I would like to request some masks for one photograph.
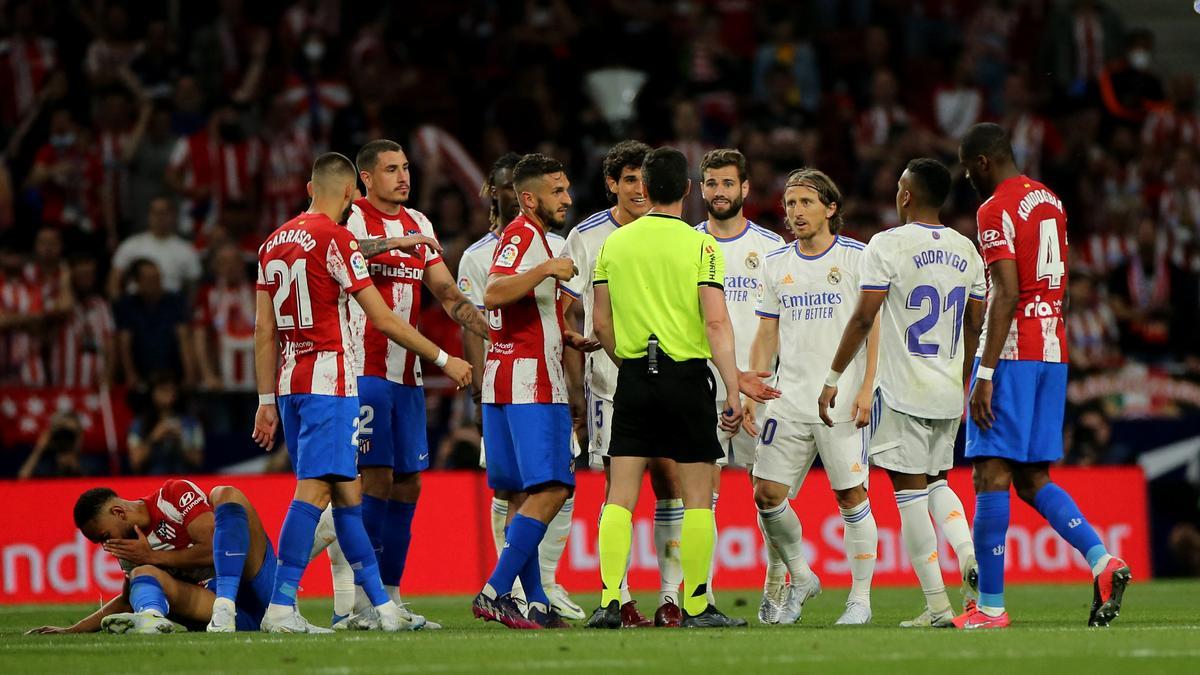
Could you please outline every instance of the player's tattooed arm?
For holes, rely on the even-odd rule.
[[[417,254],[422,246],[429,246],[440,254],[443,248],[436,239],[423,235],[409,235],[404,237],[376,238],[356,239],[357,243],[363,255],[368,259],[385,252],[398,249],[410,254]]]
[[[91,633],[100,631],[102,620],[109,615],[133,611],[128,599],[128,580],[126,580],[124,591],[119,595],[106,602],[98,609],[69,627],[43,626],[28,630],[25,635],[44,634]]]
[[[424,279],[431,292],[440,303],[450,317],[467,331],[485,339],[488,337],[488,325],[483,315],[471,300],[467,299],[459,289],[454,279],[443,262],[439,262],[427,267]]]

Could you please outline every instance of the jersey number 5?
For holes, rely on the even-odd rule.
[[[1056,219],[1045,219],[1040,222],[1038,257],[1036,272],[1037,270],[1037,280],[1048,279],[1048,287],[1052,289],[1061,287],[1063,278],[1065,274],[1065,265],[1060,244],[1057,223]]]
[[[939,350],[939,344],[922,342],[921,337],[936,326],[943,312],[952,312],[953,325],[952,340],[949,350],[951,359],[955,356],[962,331],[966,299],[966,288],[962,286],[952,288],[945,298],[944,308],[938,289],[929,285],[921,285],[913,289],[907,300],[906,306],[910,309],[923,309],[928,303],[928,310],[926,315],[908,327],[906,332],[907,346],[910,354],[926,358],[936,357]]]
[[[290,267],[284,260],[275,259],[268,262],[264,271],[268,279],[278,279],[278,287],[273,296],[274,311],[278,329],[293,329],[296,325],[296,318],[283,312],[282,306],[291,293],[294,285],[296,292],[296,308],[300,328],[310,328],[314,325],[306,271],[306,259],[297,259]]]

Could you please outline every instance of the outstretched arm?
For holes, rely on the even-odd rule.
[[[859,350],[875,324],[878,312],[887,295],[886,291],[863,290],[854,313],[845,329],[818,402],[820,417],[826,425],[832,427],[833,423],[828,414],[828,409],[835,407],[837,390],[837,379],[843,373]]]
[[[132,608],[128,600],[128,580],[126,580],[122,593],[106,602],[97,610],[69,627],[43,626],[31,629],[25,635],[44,634],[91,633],[100,631],[102,619],[113,614],[131,612]]]

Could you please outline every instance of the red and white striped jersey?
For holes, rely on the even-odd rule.
[[[212,330],[215,339],[209,341],[209,348],[215,350],[215,363],[224,388],[232,390],[252,390],[255,386],[254,355],[254,325],[256,306],[254,287],[247,282],[234,286],[215,284],[207,284],[201,287],[197,295],[193,325],[198,330]]]
[[[421,284],[427,267],[443,262],[441,255],[434,249],[423,246],[415,256],[399,250],[388,251],[371,258],[368,263],[371,278],[387,304],[399,318],[415,326],[420,314]],[[350,310],[352,336],[356,344],[354,370],[357,375],[381,377],[400,384],[419,386],[423,384],[418,355],[390,340],[368,321],[365,314],[357,303],[351,303]],[[365,197],[355,201],[346,227],[356,239],[376,239],[421,234],[436,239],[431,222],[420,212],[402,207],[395,216],[378,211]]]
[[[551,276],[539,283],[530,294],[513,303],[488,313],[490,346],[486,356],[483,389],[483,402],[492,404],[567,403],[565,379],[562,363],[564,322],[559,299],[559,282]],[[502,231],[489,274],[515,275],[525,272],[553,257],[544,230],[519,215]]]
[[[180,224],[183,231],[193,234],[203,232],[214,223],[223,202],[230,200],[244,200],[254,195],[254,186],[261,171],[261,148],[258,138],[252,138],[239,143],[222,143],[205,129],[177,141],[168,164],[174,170],[182,170],[183,187],[187,190],[210,189],[210,199],[188,199],[184,205],[183,217]]]
[[[95,388],[103,381],[108,366],[106,348],[115,335],[115,325],[111,307],[101,295],[92,295],[77,300],[69,315],[54,334],[50,352],[50,376],[54,386]]]
[[[0,93],[2,118],[8,127],[15,127],[36,102],[47,77],[57,65],[56,48],[54,42],[45,38],[33,38],[9,37],[0,40]]]
[[[350,294],[367,288],[371,284],[366,262],[350,232],[323,214],[305,212],[287,222],[270,235],[259,250],[257,289],[271,294],[282,357],[277,390],[278,395],[309,394],[352,396],[357,395],[357,382],[352,365],[355,347],[349,328]]]
[[[185,479],[167,481],[158,490],[143,498],[151,522],[146,528],[139,528],[147,538],[151,548],[155,550],[181,550],[190,547],[193,542],[187,530],[187,526],[202,514],[211,513],[212,509],[204,492],[194,483]]]
[[[991,197],[978,208],[977,217],[981,251],[987,265],[1006,259],[1016,261],[1019,289],[1019,297],[1014,320],[999,358],[1064,363],[1069,359],[1064,310],[1065,292],[1067,288],[1067,249],[1066,216],[1060,199],[1043,184],[1022,174],[999,183]],[[981,355],[987,338],[985,325],[979,348]],[[987,282],[989,303],[991,296],[990,269]]]
[[[30,386],[45,386],[46,374],[41,356],[38,352],[38,342],[30,332],[15,330],[0,332],[0,382]],[[36,315],[44,313],[41,288],[19,275],[12,277],[0,276],[0,314]]]

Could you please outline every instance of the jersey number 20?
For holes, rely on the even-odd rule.
[[[923,342],[921,337],[936,326],[943,312],[952,312],[953,330],[949,353],[951,358],[955,357],[962,330],[966,299],[966,290],[964,286],[955,287],[948,292],[943,303],[937,288],[929,285],[922,285],[914,288],[908,297],[906,307],[919,310],[928,306],[927,314],[909,326],[906,332],[907,346],[910,354],[926,358],[936,357],[940,344]]]
[[[306,271],[306,259],[297,259],[290,267],[284,260],[274,259],[266,263],[265,274],[270,279],[278,279],[278,287],[273,296],[274,311],[278,329],[293,329],[296,325],[296,318],[284,313],[282,309],[283,304],[291,293],[294,284],[296,291],[296,307],[300,328],[310,328],[314,325]]]

